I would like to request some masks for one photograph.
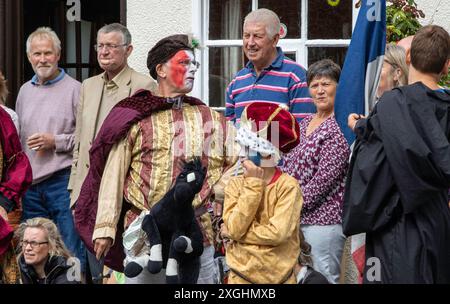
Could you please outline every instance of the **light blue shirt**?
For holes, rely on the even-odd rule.
[[[43,85],[50,85],[55,83],[59,81],[64,78],[65,74],[65,73],[64,69],[60,68],[57,69],[60,71],[60,72],[58,76],[55,79],[49,80],[43,83]],[[34,85],[40,85],[39,82],[39,80],[36,74],[32,77],[31,82]]]

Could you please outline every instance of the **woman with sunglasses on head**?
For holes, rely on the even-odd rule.
[[[21,224],[16,232],[20,241],[21,251],[19,258],[19,265],[23,284],[79,284],[81,280],[80,275],[80,269],[75,269],[79,265],[71,255],[65,246],[63,242],[56,226],[51,220],[43,218],[37,217],[28,220]]]

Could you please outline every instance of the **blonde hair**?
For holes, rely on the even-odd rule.
[[[406,53],[403,47],[391,43],[386,45],[386,49],[384,59],[385,63],[386,62],[392,66],[391,73],[395,73],[395,69],[399,68],[401,72],[398,82],[394,84],[394,88],[395,87],[403,86],[408,84],[408,77],[409,69],[406,63]]]
[[[54,222],[48,219],[40,217],[29,219],[25,222],[20,224],[18,228],[15,233],[20,246],[24,236],[25,230],[28,228],[37,228],[43,230],[46,234],[49,247],[49,257],[58,256],[62,256],[68,258],[72,256],[68,249],[65,246],[57,227]],[[20,250],[20,255],[22,255],[22,250]]]
[[[251,23],[260,22],[265,24],[267,35],[271,39],[277,34],[279,34],[280,30],[280,20],[277,14],[268,9],[262,8],[251,12],[245,17],[244,22],[244,28],[246,23]]]
[[[7,86],[7,82],[4,77],[4,76],[0,70],[0,104],[4,104],[6,100],[6,98],[9,93]]]
[[[61,42],[57,35],[51,28],[47,27],[39,27],[39,28],[29,35],[26,42],[26,53],[30,55],[32,41],[36,38],[43,39],[48,39],[52,41],[53,43],[54,48],[59,55],[61,51]]]

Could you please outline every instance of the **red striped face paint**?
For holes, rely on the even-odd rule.
[[[170,74],[172,81],[176,87],[184,92],[189,92],[192,90],[195,74],[197,68],[190,63],[194,61],[194,56],[192,51],[186,50],[181,50],[176,53],[169,61],[170,69]]]

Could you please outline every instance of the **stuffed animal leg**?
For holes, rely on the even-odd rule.
[[[141,273],[148,263],[150,257],[150,253],[148,244],[146,236],[144,232],[141,227],[143,220],[150,211],[144,210],[130,225],[124,233],[123,236],[123,243],[126,256],[124,263],[124,273],[127,277],[132,278],[137,276]]]
[[[163,266],[162,245],[160,233],[156,223],[151,213],[149,213],[143,220],[142,224],[142,228],[145,232],[149,241],[150,245],[150,255],[149,260],[147,266],[149,272],[153,274],[159,273]]]

